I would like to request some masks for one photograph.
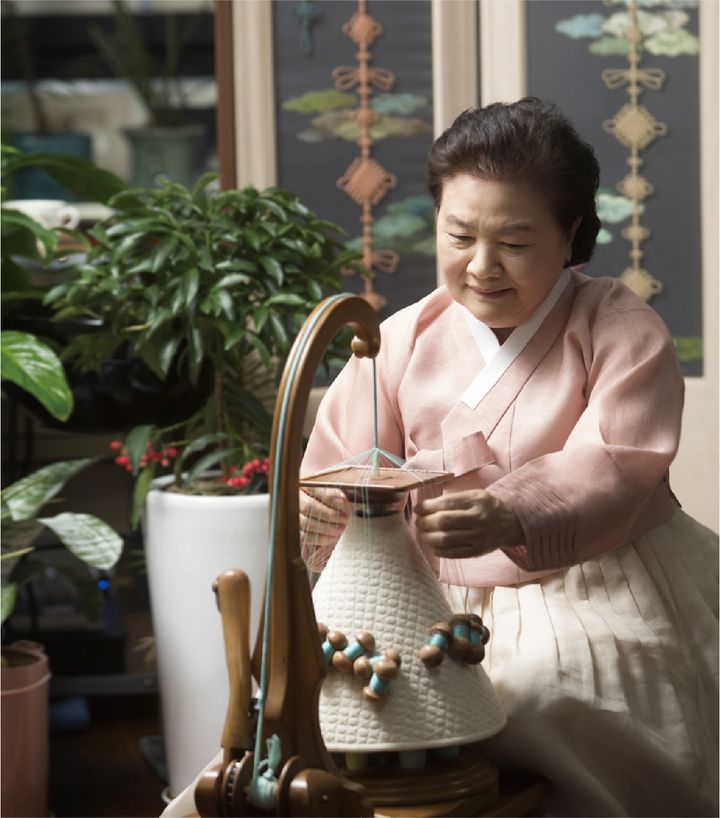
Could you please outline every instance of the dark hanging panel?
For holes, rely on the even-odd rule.
[[[661,89],[644,86],[637,102],[668,128],[666,134],[655,139],[642,150],[640,172],[656,190],[644,202],[642,225],[650,230],[650,237],[642,243],[642,265],[663,287],[649,302],[665,320],[675,340],[686,375],[702,375],[702,317],[701,222],[700,203],[698,9],[694,2],[668,2],[651,6],[639,5],[639,21],[645,35],[639,69],[659,69],[666,75]],[[556,102],[595,149],[602,169],[603,225],[612,240],[599,246],[585,272],[600,276],[618,276],[628,267],[630,243],[621,233],[630,223],[627,198],[624,203],[615,185],[628,174],[630,150],[603,127],[630,99],[625,86],[609,91],[600,75],[606,69],[628,69],[628,61],[621,42],[627,11],[626,4],[607,5],[600,0],[548,0],[527,3],[528,93]]]

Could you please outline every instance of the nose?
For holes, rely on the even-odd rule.
[[[478,242],[476,246],[472,257],[468,263],[466,268],[468,273],[479,279],[495,277],[501,275],[502,271],[500,261],[493,245],[489,243]]]

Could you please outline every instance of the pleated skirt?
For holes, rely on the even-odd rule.
[[[484,663],[508,716],[507,728],[485,743],[488,754],[499,767],[533,771],[545,777],[550,785],[543,814],[558,816],[718,816],[718,536],[678,509],[670,520],[630,544],[591,560],[520,586],[477,588],[446,586],[453,609],[479,613],[492,633]]]

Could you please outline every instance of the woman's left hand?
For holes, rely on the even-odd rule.
[[[473,489],[448,494],[435,498],[423,500],[415,508],[417,528],[421,542],[432,550],[436,556],[448,558],[466,558],[480,556],[501,547],[524,544],[525,537],[514,511],[506,502],[482,489]]]

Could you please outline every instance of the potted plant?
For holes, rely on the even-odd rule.
[[[44,569],[44,552],[37,548],[37,539],[44,529],[52,530],[61,543],[85,564],[96,568],[109,569],[118,561],[122,548],[122,540],[105,522],[89,514],[64,513],[39,517],[39,512],[62,488],[69,479],[91,463],[90,458],[46,465],[0,492],[0,521],[3,527],[0,554],[2,574],[1,613],[3,623],[10,616],[23,587]],[[2,647],[2,689],[3,707],[2,734],[2,799],[4,813],[19,816],[47,816],[48,732],[48,662],[41,646],[30,642],[18,642]],[[1,341],[1,372],[3,380],[10,380],[33,393],[48,411],[60,419],[68,417],[72,409],[72,396],[60,361],[51,349],[30,334],[3,329]],[[100,593],[87,572],[71,571],[71,579],[81,584],[89,618],[98,619],[102,604]]]
[[[118,78],[127,81],[146,113],[147,121],[143,127],[124,128],[124,133],[131,145],[133,157],[132,185],[151,186],[160,175],[189,185],[193,178],[197,154],[204,131],[203,125],[187,120],[187,101],[182,79],[177,76],[185,49],[193,32],[197,29],[199,18],[197,14],[189,16],[181,25],[175,15],[165,14],[164,61],[159,60],[147,42],[137,18],[123,0],[113,0],[115,29],[110,33],[96,25],[89,28],[89,34],[101,57]]]
[[[19,129],[5,123],[5,128],[10,130],[10,139],[15,147],[26,153],[71,156],[86,160],[91,159],[92,143],[90,133],[52,127],[43,94],[38,88],[38,75],[33,57],[32,38],[33,18],[18,13],[16,1],[2,0],[3,29],[3,62],[4,78],[8,78],[8,67],[21,76],[31,120],[31,127]],[[82,199],[74,191],[75,185],[67,187],[55,175],[47,173],[46,169],[36,164],[29,164],[18,168],[13,181],[13,197],[25,199],[54,199],[65,200]]]
[[[268,503],[265,476],[275,390],[291,343],[310,310],[324,297],[341,289],[343,267],[358,268],[357,254],[345,250],[338,226],[318,218],[293,195],[281,189],[211,191],[212,175],[206,175],[192,189],[167,181],[157,188],[127,189],[109,201],[114,213],[89,231],[94,244],[73,277],[50,292],[46,299],[59,319],[83,315],[101,319],[100,331],[75,338],[64,354],[85,367],[99,366],[118,345],[126,345],[163,379],[174,365],[187,370],[193,383],[208,373],[213,387],[198,409],[181,422],[164,427],[144,423],[113,444],[118,464],[136,475],[133,518],[146,506],[145,541],[171,793],[177,794],[214,752],[222,726],[227,689],[221,631],[210,587],[214,577],[232,565],[245,569],[255,587],[261,587],[266,565]],[[257,623],[261,599],[253,600],[253,626]],[[151,481],[169,471],[162,485]]]

